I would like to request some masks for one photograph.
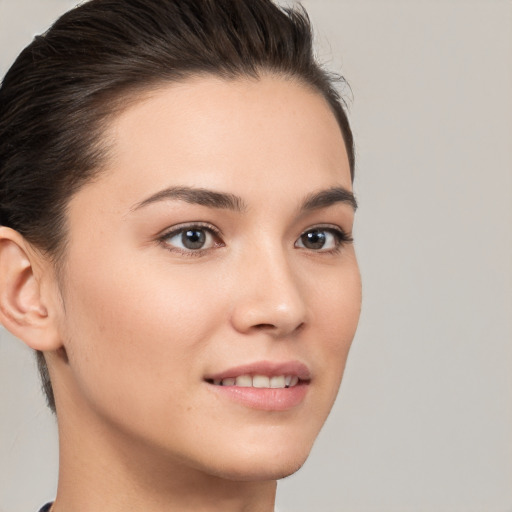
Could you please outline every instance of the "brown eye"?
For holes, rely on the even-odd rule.
[[[305,233],[300,237],[301,242],[303,247],[310,249],[318,250],[323,248],[326,243],[327,239],[327,235],[326,235],[325,231],[315,229]]]
[[[182,232],[181,237],[181,242],[184,247],[191,250],[204,248],[203,247],[206,241],[207,237],[204,230],[195,229],[191,229]]]
[[[320,252],[332,251],[339,248],[346,242],[352,241],[351,238],[338,228],[313,228],[303,233],[296,242],[294,246]]]
[[[212,248],[218,245],[216,233],[212,229],[200,226],[186,226],[175,230],[174,230],[163,237],[161,239],[163,243],[173,249],[184,252],[188,252],[204,250]]]

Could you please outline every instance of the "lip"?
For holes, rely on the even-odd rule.
[[[218,373],[205,376],[205,381],[210,391],[219,397],[249,408],[264,411],[284,412],[299,406],[307,395],[311,378],[311,373],[306,365],[297,361],[280,362],[262,361],[233,367]],[[296,375],[299,379],[299,383],[293,387],[285,388],[262,388],[231,386],[219,386],[212,383],[216,379],[234,378],[241,375],[265,375],[269,377],[284,375]]]

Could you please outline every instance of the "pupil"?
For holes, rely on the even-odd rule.
[[[326,241],[326,237],[324,232],[318,230],[314,230],[304,234],[302,238],[302,241],[305,247],[313,249],[319,249],[323,247]]]
[[[200,230],[188,230],[182,233],[182,242],[185,247],[189,249],[200,249],[204,245],[206,238],[205,233]]]

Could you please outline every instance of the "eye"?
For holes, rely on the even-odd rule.
[[[346,243],[352,242],[352,238],[339,228],[325,227],[320,227],[306,230],[296,242],[294,246],[320,252],[334,252],[338,250]]]
[[[186,253],[199,252],[223,245],[220,241],[218,232],[213,227],[200,225],[185,225],[187,226],[176,227],[162,236],[159,240],[170,249]]]

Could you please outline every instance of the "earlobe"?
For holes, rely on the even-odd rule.
[[[0,227],[0,323],[14,335],[35,350],[45,351],[58,349],[60,345],[53,312],[48,309],[49,299],[42,294],[40,278],[37,274],[36,257],[25,240],[17,231],[4,227]]]

